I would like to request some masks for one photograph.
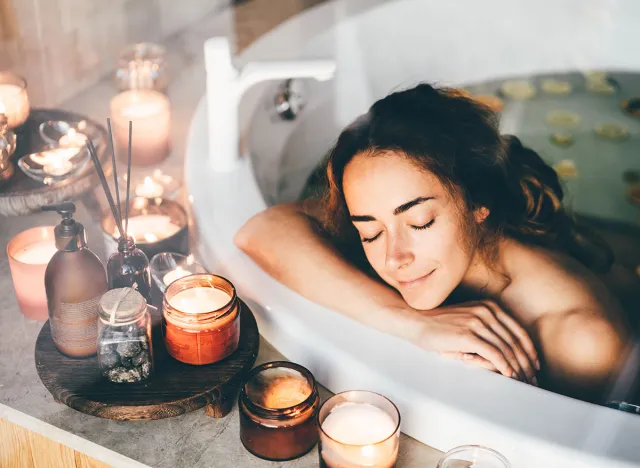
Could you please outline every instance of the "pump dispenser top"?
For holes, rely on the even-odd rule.
[[[71,252],[86,248],[87,244],[84,226],[73,219],[73,215],[76,210],[75,204],[71,202],[63,202],[61,203],[42,206],[42,211],[57,211],[62,217],[61,223],[56,226],[54,231],[55,235],[56,248],[60,251]]]

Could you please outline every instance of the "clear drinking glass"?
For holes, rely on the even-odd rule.
[[[454,448],[447,452],[439,462],[436,468],[511,468],[511,465],[507,459],[498,452],[487,447],[475,445],[467,445]]]

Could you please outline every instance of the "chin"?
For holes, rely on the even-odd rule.
[[[434,309],[438,307],[443,303],[447,296],[446,294],[441,294],[438,292],[426,291],[421,294],[411,293],[401,293],[404,299],[409,306],[417,310],[421,310],[426,311]]]

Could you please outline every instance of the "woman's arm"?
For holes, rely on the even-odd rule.
[[[445,308],[425,312],[412,309],[394,289],[368,276],[343,258],[331,242],[317,227],[322,216],[317,200],[308,200],[303,203],[273,206],[251,219],[236,233],[235,243],[268,273],[287,286],[313,301],[371,327],[410,341],[426,349],[436,351],[446,356],[466,360],[473,364],[499,371],[506,376],[533,381],[534,365],[524,364],[517,358],[528,354],[531,364],[538,359],[530,339],[517,323],[504,323],[504,315],[495,305],[478,303]]]

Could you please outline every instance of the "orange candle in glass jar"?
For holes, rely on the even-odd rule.
[[[166,347],[170,355],[176,359],[187,364],[200,365],[215,363],[231,355],[238,347],[240,335],[240,312],[239,303],[234,286],[224,278],[209,274],[195,274],[178,279],[168,286],[163,298],[163,333]]]

